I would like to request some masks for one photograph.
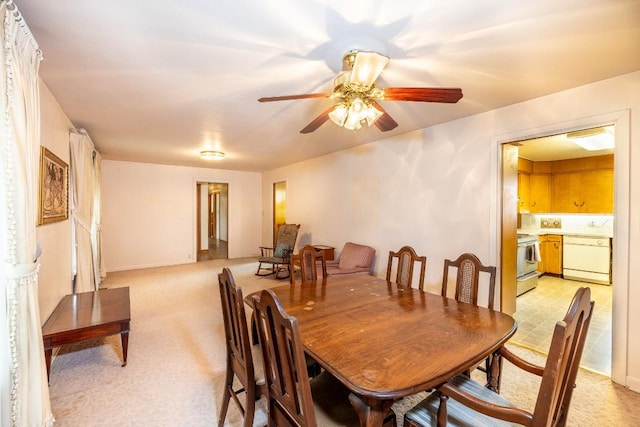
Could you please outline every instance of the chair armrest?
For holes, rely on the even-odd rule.
[[[542,377],[544,372],[544,368],[540,366],[531,363],[523,359],[512,352],[503,346],[499,349],[499,353],[507,360],[519,368],[528,372],[536,375]]]
[[[473,410],[488,416],[499,419],[524,425],[530,425],[533,419],[533,415],[526,411],[517,408],[490,403],[471,394],[450,383],[446,383],[439,387],[437,392],[441,393],[440,404],[438,411],[438,426],[443,422],[446,426],[447,412],[446,405],[447,397],[450,397]]]

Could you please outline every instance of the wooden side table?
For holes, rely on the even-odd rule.
[[[334,252],[335,248],[330,246],[322,245],[313,245],[313,247],[317,250],[315,251],[320,251],[324,252],[325,260],[330,261],[330,260],[334,260]]]
[[[127,360],[128,338],[130,327],[130,308],[129,287],[123,287],[66,295],[60,302],[43,326],[43,337],[47,375],[49,379],[52,352],[53,348],[90,339],[104,337],[117,334],[121,335],[123,358],[122,366],[126,366]]]

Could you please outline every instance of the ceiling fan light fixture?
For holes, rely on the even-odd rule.
[[[384,114],[371,104],[359,98],[354,98],[352,101],[339,103],[328,115],[331,120],[337,125],[353,131],[360,129],[365,124],[370,126]]]
[[[380,54],[375,52],[369,52],[363,51],[361,52],[356,52],[352,70],[350,74],[350,82],[357,85],[368,88],[374,83],[389,61],[389,57]]]
[[[343,125],[343,127],[349,130],[355,131],[360,129],[362,126],[362,120],[360,115],[361,114],[350,111],[350,112],[347,116],[345,121]]]
[[[366,112],[366,116],[367,124],[370,126],[374,124],[383,114],[384,113],[371,105],[367,105]]]
[[[226,154],[220,151],[208,150],[204,150],[200,152],[200,156],[202,159],[209,160],[220,160],[224,159],[225,155]]]
[[[345,121],[349,113],[348,107],[344,103],[340,103],[328,114],[330,119],[339,126],[344,126]]]

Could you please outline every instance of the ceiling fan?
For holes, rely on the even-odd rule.
[[[258,102],[263,102],[315,98],[332,98],[338,100],[335,104],[313,120],[304,128],[300,132],[304,134],[314,131],[330,119],[338,125],[351,130],[358,130],[365,124],[369,126],[374,125],[381,131],[390,131],[399,125],[380,105],[377,101],[405,101],[428,102],[455,103],[462,98],[462,92],[460,88],[377,88],[376,80],[389,61],[388,57],[375,52],[353,50],[345,54],[343,58],[343,70],[334,80],[334,90],[330,93],[319,93],[266,97],[259,98]]]

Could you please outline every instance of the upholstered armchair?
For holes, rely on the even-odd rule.
[[[374,260],[375,253],[375,249],[371,247],[350,242],[346,242],[337,260],[326,261],[327,275],[351,274],[362,273],[367,274],[371,274],[371,267]]]

